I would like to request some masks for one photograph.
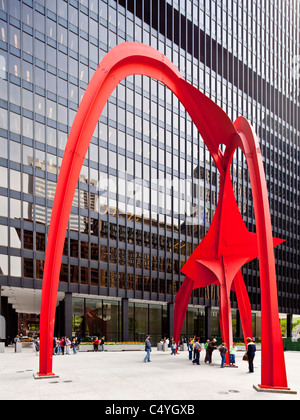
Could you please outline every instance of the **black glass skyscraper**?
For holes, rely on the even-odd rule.
[[[159,50],[175,64],[186,79],[221,106],[233,121],[241,114],[248,119],[259,136],[268,186],[274,236],[287,241],[275,250],[280,313],[300,314],[300,250],[300,146],[299,142],[300,94],[300,1],[170,0],[35,0],[0,0],[0,260],[1,310],[7,320],[14,311],[38,313],[48,229],[58,174],[68,135],[81,99],[94,72],[104,55],[116,45],[126,41],[142,42]],[[111,97],[98,123],[83,167],[73,203],[62,261],[56,328],[57,334],[106,335],[108,340],[140,340],[147,332],[158,338],[172,334],[174,298],[183,280],[180,269],[208,231],[218,201],[219,175],[202,139],[185,110],[174,95],[162,84],[143,76],[132,76],[122,81]],[[182,335],[219,335],[218,318],[218,286],[193,291]],[[237,152],[232,164],[232,179],[239,208],[249,231],[256,231],[247,166],[242,154]],[[260,289],[258,260],[254,260],[242,269],[256,320],[256,335],[259,335]],[[236,300],[232,293],[233,317],[238,320]],[[241,335],[238,321],[233,334]]]

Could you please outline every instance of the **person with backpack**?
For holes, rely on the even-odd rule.
[[[195,351],[196,355],[194,359],[193,361],[192,359],[192,363],[195,364],[200,365],[200,356],[201,348],[200,339],[197,337],[195,340]]]

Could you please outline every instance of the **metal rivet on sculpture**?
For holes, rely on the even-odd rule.
[[[84,160],[93,134],[105,104],[116,87],[127,76],[136,74],[143,75],[156,79],[167,86],[178,98],[191,116],[212,156],[220,174],[220,191],[218,205],[209,232],[183,268],[186,277],[176,297],[175,310],[174,337],[178,340],[191,294],[193,289],[211,284],[220,284],[220,321],[223,340],[229,345],[232,341],[231,309],[229,295],[231,289],[236,291],[244,334],[252,337],[251,309],[245,285],[240,270],[245,263],[258,256],[260,265],[262,337],[262,360],[261,381],[262,387],[287,389],[287,382],[280,325],[279,321],[274,253],[273,247],[282,241],[273,240],[267,190],[261,154],[257,138],[245,118],[240,117],[233,124],[223,110],[197,89],[185,81],[177,69],[164,55],[150,47],[139,43],[124,43],[113,48],[102,60],[87,88],[75,118],[68,140],[59,174],[49,230],[45,261],[40,320],[40,376],[52,376],[52,348],[58,287],[63,250],[70,212],[76,187]],[[232,187],[230,176],[230,168],[233,155],[238,146],[242,150],[247,161],[252,189],[257,233],[250,233],[245,226],[237,206]],[[226,146],[224,155],[218,147],[222,144]]]

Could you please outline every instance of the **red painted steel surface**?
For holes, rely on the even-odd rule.
[[[220,173],[221,179],[219,201],[209,232],[183,268],[186,278],[177,294],[175,302],[175,312],[174,335],[178,341],[190,297],[193,289],[211,284],[220,284],[220,322],[223,339],[230,345],[232,338],[231,311],[229,295],[231,290],[235,290],[242,319],[242,323],[245,337],[252,336],[251,309],[249,300],[240,270],[243,264],[258,256],[260,261],[262,312],[262,386],[287,388],[287,383],[281,333],[279,323],[275,266],[273,246],[279,244],[281,240],[273,240],[272,235],[267,191],[261,155],[257,139],[246,119],[239,117],[233,125],[223,110],[193,86],[186,82],[172,63],[159,52],[148,46],[137,43],[123,43],[112,49],[101,62],[87,88],[75,118],[67,143],[59,175],[50,225],[45,260],[40,322],[40,375],[52,375],[52,349],[58,286],[64,242],[73,198],[85,156],[97,123],[104,107],[115,87],[127,76],[137,74],[151,77],[166,85],[178,98],[185,107],[197,127],[211,154]],[[230,166],[233,154],[237,147],[241,148],[246,158],[250,175],[257,229],[257,234],[248,232],[240,214],[234,197],[230,176]],[[220,144],[224,144],[226,148],[224,155],[220,150]]]

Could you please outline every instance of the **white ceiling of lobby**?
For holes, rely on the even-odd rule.
[[[1,296],[8,297],[8,303],[12,305],[16,312],[21,313],[36,314],[40,314],[41,298],[42,290],[37,290],[22,288],[17,288],[1,286]],[[60,292],[59,291],[57,300],[57,304],[64,299],[64,293]]]

